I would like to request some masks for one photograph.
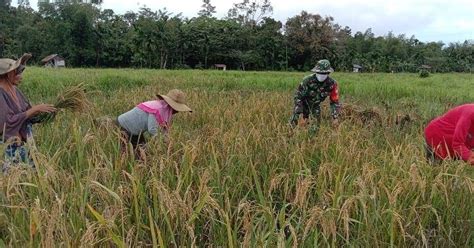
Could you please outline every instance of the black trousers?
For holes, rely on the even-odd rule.
[[[143,134],[135,135],[130,134],[128,131],[122,128],[121,130],[122,134],[126,140],[128,140],[129,143],[131,143],[135,151],[138,147],[143,147],[147,142]]]

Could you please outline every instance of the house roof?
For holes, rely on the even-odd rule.
[[[431,66],[429,65],[421,65],[420,68],[425,69],[431,69]]]
[[[46,63],[55,58],[55,57],[59,57],[60,59],[64,59],[61,57],[57,55],[59,54],[52,54],[46,57],[41,60],[42,63]]]
[[[360,68],[358,69],[364,68],[362,66],[355,64],[353,64],[354,69],[355,68]]]

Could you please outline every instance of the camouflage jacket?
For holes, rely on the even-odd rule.
[[[331,115],[333,119],[337,119],[339,114],[340,109],[338,87],[337,82],[329,77],[323,82],[318,82],[315,73],[304,78],[297,88],[294,98],[294,107],[293,114],[290,120],[292,125],[296,125],[298,121],[300,114],[303,114],[303,118],[308,118],[310,114],[314,117],[318,119],[320,118],[320,105],[329,95],[330,103]]]

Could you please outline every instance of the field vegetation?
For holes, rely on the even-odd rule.
[[[58,94],[71,86],[84,84],[92,107],[83,113],[59,112],[54,121],[34,126],[37,149],[33,154],[37,166],[36,170],[15,169],[0,177],[0,246],[31,247],[99,246],[104,247],[172,247],[176,246],[225,247],[395,247],[472,247],[474,243],[473,231],[474,207],[474,169],[461,161],[450,161],[434,167],[426,163],[423,147],[423,127],[429,120],[456,105],[474,101],[474,77],[470,74],[432,74],[427,78],[421,78],[416,74],[364,74],[334,73],[333,77],[338,80],[344,109],[340,126],[335,131],[328,120],[323,121],[317,135],[312,135],[301,127],[291,130],[287,125],[292,109],[293,92],[304,73],[215,71],[183,70],[179,71],[118,69],[60,69],[27,68],[21,88],[33,103],[54,102]],[[156,93],[164,93],[173,88],[179,88],[187,93],[189,104],[195,111],[191,114],[175,115],[168,146],[160,138],[150,141],[147,161],[136,162],[131,154],[120,155],[118,129],[112,126],[98,126],[93,122],[97,117],[118,115],[142,101],[152,99]],[[328,116],[328,103],[324,102],[323,115]]]

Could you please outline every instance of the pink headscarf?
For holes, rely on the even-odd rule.
[[[144,102],[138,105],[137,107],[142,110],[146,112],[154,115],[156,119],[158,124],[164,129],[167,130],[171,122],[172,115],[173,113],[173,109],[163,100],[154,100],[152,101]]]

